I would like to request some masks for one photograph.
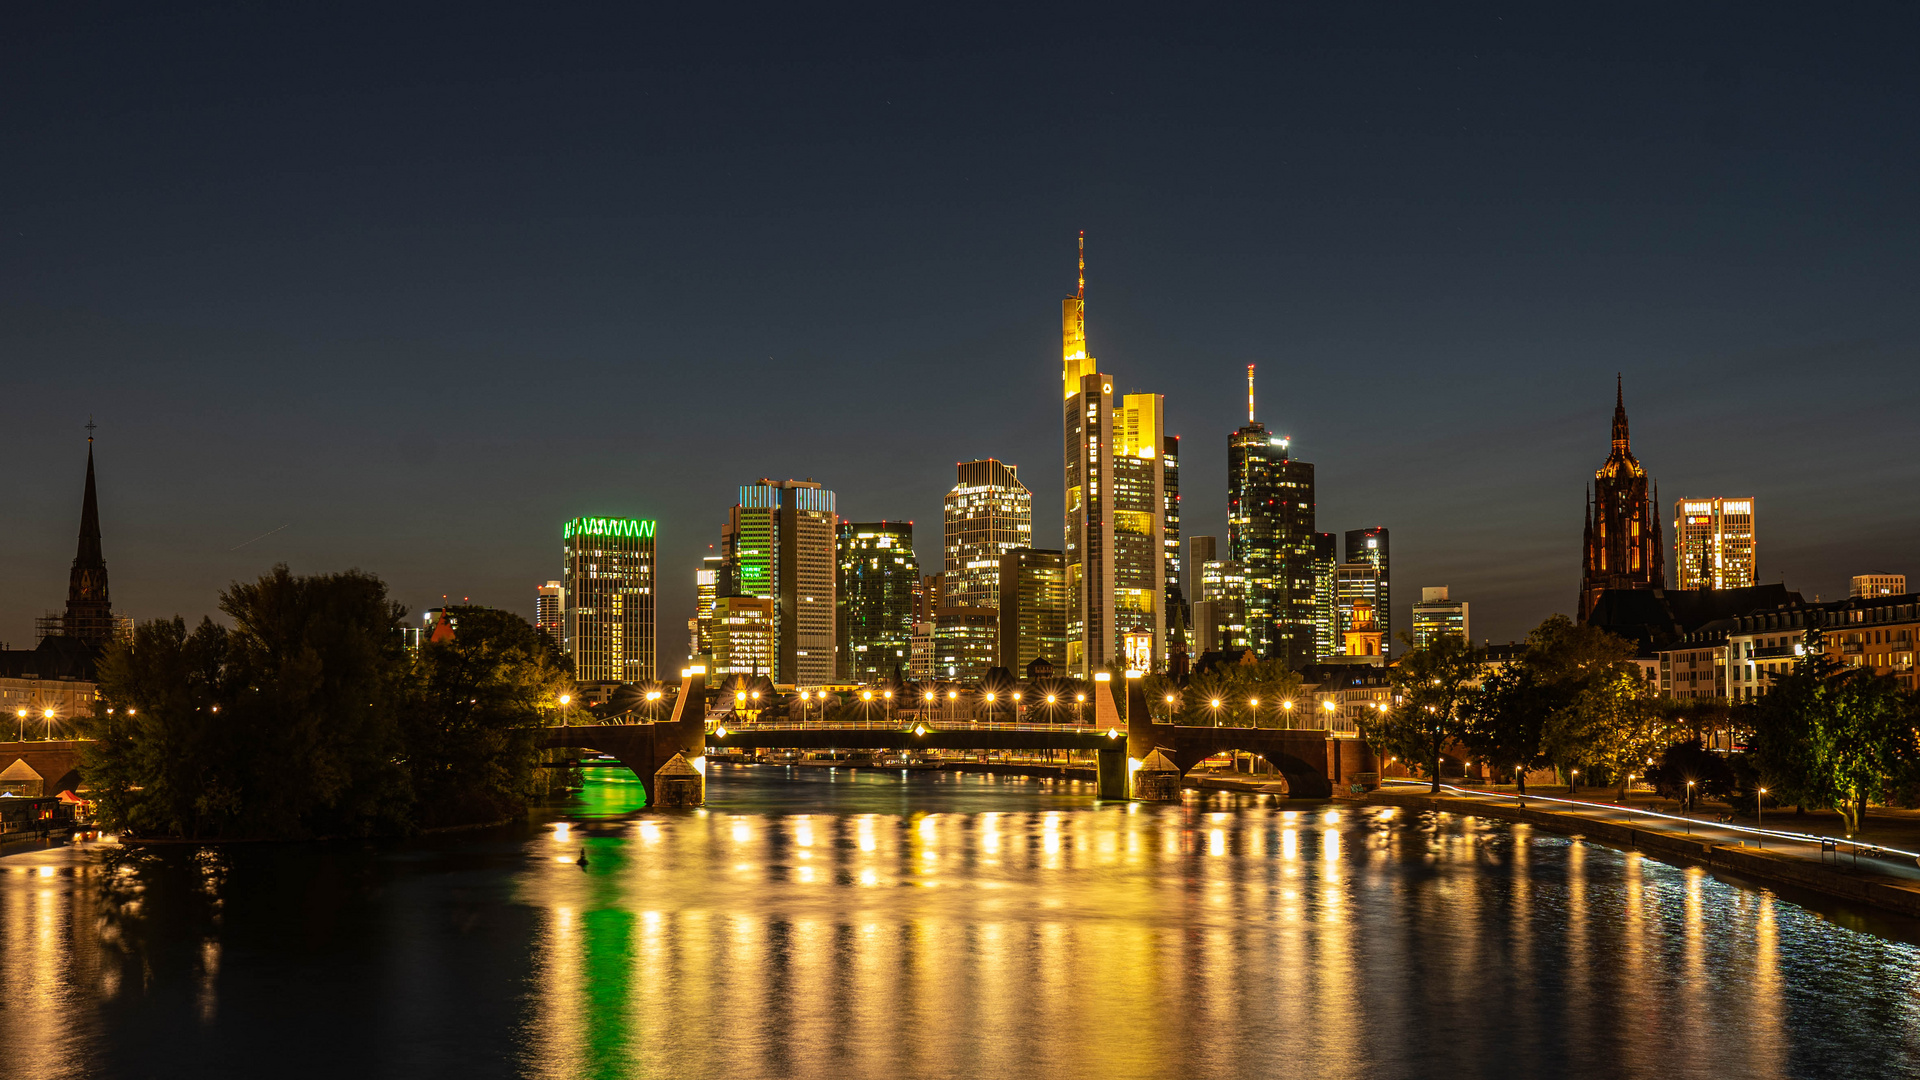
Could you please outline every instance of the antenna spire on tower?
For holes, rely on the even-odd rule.
[[[1084,300],[1085,275],[1084,230],[1080,230],[1078,245],[1078,287],[1077,298]]]
[[[1254,401],[1254,390],[1255,364],[1249,363],[1247,367],[1248,407],[1248,422],[1251,426],[1255,422]]]

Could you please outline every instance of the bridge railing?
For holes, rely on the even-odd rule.
[[[1091,733],[1100,730],[1090,724],[1038,723],[1014,721],[945,720],[909,721],[797,721],[783,719],[757,722],[741,719],[708,722],[707,729],[710,733],[718,726],[724,726],[731,731],[759,732],[838,730],[905,730],[922,723],[931,731],[1009,731]]]

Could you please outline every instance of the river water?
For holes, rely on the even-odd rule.
[[[599,772],[578,801],[521,826],[391,845],[259,846],[154,852],[68,849],[0,860],[0,1075],[24,1077],[216,1076],[845,1077],[1884,1077],[1920,1075],[1920,949],[1914,927],[1832,907],[1821,911],[1696,871],[1491,820],[1191,792],[1183,805],[1095,804],[1086,785],[981,776],[715,767],[706,811],[648,814],[625,772]]]

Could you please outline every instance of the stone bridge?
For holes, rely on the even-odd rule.
[[[80,742],[76,740],[31,740],[26,741],[0,742],[0,791],[24,797],[57,795],[62,791],[75,791],[80,785],[79,771]]]
[[[704,713],[706,691],[704,670],[695,667],[683,673],[683,686],[670,719],[654,723],[567,726],[545,729],[541,745],[550,749],[580,747],[610,755],[641,778],[649,806],[699,805],[704,802],[704,766],[707,747],[736,749],[949,750],[1076,750],[1095,754],[1100,798],[1177,799],[1180,778],[1201,761],[1223,752],[1242,751],[1264,758],[1285,778],[1290,796],[1325,799],[1336,784],[1377,768],[1359,740],[1331,738],[1321,730],[1194,726],[1152,723],[1138,678],[1126,679],[1124,717],[1106,679],[1094,683],[1095,721],[1092,725],[999,724],[902,721],[882,726],[721,724],[709,732]]]

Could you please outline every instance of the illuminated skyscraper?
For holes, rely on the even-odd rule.
[[[583,683],[640,683],[656,678],[655,567],[655,521],[629,518],[580,517],[563,525],[564,569],[563,576],[565,647],[575,663],[575,679]]]
[[[1241,567],[1246,579],[1245,611],[1250,647],[1263,656],[1279,657],[1296,666],[1311,662],[1317,650],[1314,595],[1313,539],[1315,528],[1314,465],[1290,458],[1289,438],[1274,434],[1254,419],[1253,365],[1248,365],[1248,423],[1229,437],[1229,559]]]
[[[1211,652],[1240,652],[1250,647],[1246,613],[1247,584],[1243,568],[1232,562],[1210,559],[1198,564],[1197,571],[1196,598],[1193,605],[1194,654]]]
[[[774,601],[764,598],[732,596],[717,597],[708,624],[709,646],[715,683],[731,675],[771,678],[775,660],[775,620]]]
[[[1010,550],[1032,547],[1032,495],[1017,476],[1017,468],[991,458],[958,464],[956,484],[944,499],[944,586],[947,606],[997,608],[1001,555]]]
[[[1378,621],[1378,614],[1382,607],[1380,570],[1372,563],[1365,561],[1349,561],[1336,568],[1336,600],[1339,610],[1342,644],[1340,655],[1384,657],[1383,640],[1384,629]]]
[[[1082,236],[1079,292],[1063,301],[1063,416],[1066,529],[1064,550],[1069,598],[1066,673],[1086,677],[1104,668],[1126,663],[1126,641],[1145,636],[1152,666],[1164,664],[1167,584],[1164,401],[1159,394],[1126,395],[1116,401],[1111,376],[1101,373],[1087,346],[1084,298],[1084,240]]]
[[[1577,621],[1585,623],[1604,592],[1610,589],[1664,589],[1664,549],[1657,509],[1657,485],[1651,493],[1648,474],[1631,452],[1627,415],[1624,408],[1623,389],[1617,381],[1616,408],[1612,424],[1612,452],[1597,472],[1587,508],[1583,545],[1583,574]]]
[[[897,666],[904,675],[909,668],[919,570],[913,547],[912,522],[841,523],[838,548],[838,620],[839,678],[841,682],[872,683],[891,677]]]
[[[1390,577],[1389,534],[1385,527],[1345,531],[1346,563],[1366,563],[1376,567],[1378,584],[1373,617],[1380,636],[1381,654],[1385,655],[1394,651],[1394,647]]]
[[[721,595],[754,597],[774,601],[774,683],[781,685],[822,685],[835,679],[837,604],[836,515],[834,494],[815,481],[775,481],[764,478],[755,484],[743,485],[723,531]]]
[[[565,633],[565,590],[562,581],[553,580],[537,588],[535,628],[545,634],[555,645],[564,647]]]
[[[1183,565],[1180,524],[1179,469],[1179,435],[1170,435],[1165,438],[1162,456],[1163,488],[1165,493],[1164,522],[1165,576],[1167,584],[1165,622],[1170,627],[1177,621],[1183,625],[1188,622],[1187,599],[1182,588],[1181,573]]]
[[[1337,592],[1337,539],[1333,533],[1317,532],[1312,537],[1312,552],[1315,647],[1315,658],[1341,654],[1343,648]]]
[[[1681,499],[1675,502],[1673,527],[1677,589],[1725,589],[1746,587],[1757,584],[1756,504],[1752,497],[1737,498]]]
[[[704,556],[696,574],[696,611],[693,621],[693,656],[712,656],[714,649],[712,629],[716,601],[720,593],[720,584],[723,573],[723,557],[717,553]]]

